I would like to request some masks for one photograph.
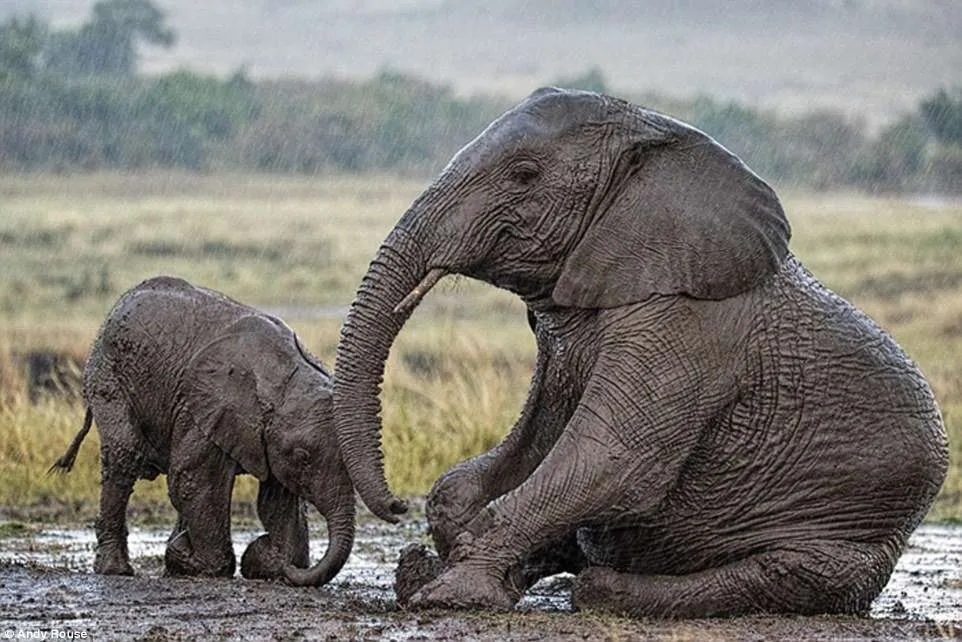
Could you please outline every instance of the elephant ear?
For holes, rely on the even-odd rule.
[[[242,318],[229,326],[225,333],[205,346],[189,363],[185,379],[186,402],[198,429],[249,473],[264,481],[269,477],[269,470],[264,442],[264,430],[271,421],[274,409],[282,403],[287,378],[296,365],[284,350],[283,331],[292,332],[282,323],[270,318],[252,315]]]
[[[735,156],[702,132],[661,116],[642,130],[646,136],[632,144],[616,163],[608,195],[602,198],[593,221],[568,258],[553,292],[553,301],[566,307],[609,308],[641,301],[655,294],[682,294],[701,299],[722,299],[744,292],[777,271],[787,253],[790,227],[774,191]]]

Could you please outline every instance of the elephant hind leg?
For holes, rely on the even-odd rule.
[[[579,574],[575,581],[572,600],[576,609],[606,611],[638,617],[690,618],[768,613],[795,614],[864,613],[883,588],[894,566],[893,556],[878,545],[824,542],[811,542],[760,553],[717,568],[679,576],[620,573],[605,567],[592,567]]]
[[[103,473],[100,500],[100,511],[95,523],[97,543],[94,565],[95,572],[106,575],[134,575],[133,569],[130,565],[127,540],[128,534],[126,523],[126,509],[137,478],[115,472],[111,474]]]
[[[98,516],[95,523],[97,543],[94,565],[95,572],[107,575],[133,575],[128,553],[126,515],[129,499],[139,475],[138,445],[130,421],[126,405],[121,402],[103,403],[98,400],[93,410],[101,438],[101,485]]]

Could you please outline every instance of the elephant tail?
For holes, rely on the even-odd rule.
[[[48,474],[55,472],[64,473],[69,472],[73,466],[81,445],[89,432],[93,422],[93,416],[92,409],[88,407],[86,411],[83,427],[76,435],[67,450],[47,471]]]

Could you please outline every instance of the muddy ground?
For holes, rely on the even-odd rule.
[[[891,640],[962,637],[962,527],[926,525],[916,533],[884,593],[878,598],[869,617],[758,617],[675,622],[630,620],[585,613],[571,613],[569,597],[570,578],[560,576],[543,581],[520,603],[517,613],[506,615],[440,612],[406,612],[397,608],[393,591],[393,573],[399,550],[407,543],[424,540],[423,519],[398,527],[371,522],[361,524],[355,549],[347,566],[332,583],[319,589],[297,589],[277,583],[244,580],[176,579],[162,577],[162,556],[167,530],[131,528],[131,554],[137,577],[102,577],[92,573],[93,535],[91,527],[68,529],[7,526],[0,542],[0,637],[19,640],[30,634],[52,639],[136,639],[159,640],[204,639],[459,640],[601,640],[605,639],[738,640],[803,639]],[[259,531],[235,528],[234,539],[238,556]],[[312,559],[322,554],[327,541],[321,530],[312,539]]]

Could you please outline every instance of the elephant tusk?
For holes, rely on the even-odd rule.
[[[444,269],[440,268],[431,269],[418,285],[406,295],[398,305],[392,310],[396,314],[406,314],[413,310],[420,301],[440,279],[444,277],[447,273]]]
[[[188,533],[188,529],[183,529],[172,536],[168,541],[168,546],[174,542]]]

